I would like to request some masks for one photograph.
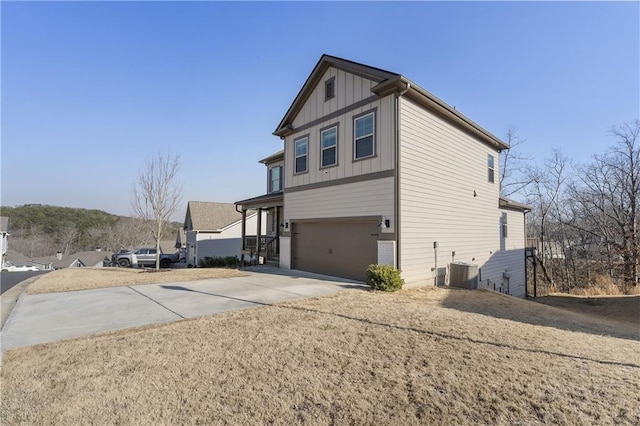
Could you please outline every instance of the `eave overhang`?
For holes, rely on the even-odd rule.
[[[395,93],[401,93],[425,107],[433,111],[448,121],[478,138],[498,151],[509,149],[509,145],[468,118],[440,99],[409,79],[399,74],[335,57],[328,55],[323,55],[314,68],[273,134],[282,138],[295,133],[292,123],[319,82],[327,69],[332,66],[345,71],[368,78],[379,83],[371,89],[374,94],[383,97]]]
[[[483,128],[425,89],[403,76],[399,76],[391,80],[384,81],[373,87],[372,91],[376,94],[381,97],[394,93],[406,93],[404,95],[435,112],[452,123],[474,135],[498,150],[502,150],[509,149],[509,145],[502,141],[497,137]]]
[[[284,150],[281,150],[271,155],[260,160],[258,162],[266,165],[274,162],[283,160],[284,158]]]
[[[235,202],[234,204],[237,206],[242,206],[243,210],[274,207],[283,205],[283,191],[267,194],[251,198]]]
[[[499,197],[499,208],[515,210],[524,212],[528,212],[532,210],[532,207],[528,205],[503,197]]]

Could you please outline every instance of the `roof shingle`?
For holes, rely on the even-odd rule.
[[[206,202],[194,201],[189,201],[184,224],[184,228],[189,230],[208,231],[212,231],[221,229],[241,219],[241,214],[235,210],[235,204],[229,203]]]

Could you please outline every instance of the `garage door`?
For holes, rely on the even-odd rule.
[[[366,277],[366,270],[369,264],[377,263],[377,241],[379,237],[379,228],[377,222],[360,222],[333,222],[293,223],[292,255],[293,268],[301,270],[364,281]]]

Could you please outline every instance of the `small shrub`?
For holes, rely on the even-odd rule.
[[[366,271],[367,280],[367,284],[376,290],[380,290],[390,292],[396,291],[400,289],[405,281],[401,278],[399,270],[390,265],[385,265],[371,264]]]
[[[239,259],[235,256],[228,256],[224,258],[225,267],[232,268],[237,268],[239,265]]]
[[[239,264],[239,259],[235,256],[228,256],[226,257],[206,257],[200,260],[198,266],[202,268],[237,268]]]

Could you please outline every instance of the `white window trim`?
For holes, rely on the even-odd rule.
[[[338,126],[337,125],[321,130],[320,135],[320,168],[325,168],[334,166],[338,164]],[[330,164],[322,164],[324,157],[323,155],[324,151],[331,148],[335,148],[335,153],[334,162]],[[328,147],[323,147],[324,134],[335,129],[335,140],[334,144]]]
[[[293,167],[294,175],[301,174],[308,172],[309,168],[309,139],[308,135],[295,140],[294,141],[294,162]],[[305,170],[299,171],[296,170],[297,166],[297,159],[302,157],[306,157],[306,166]],[[306,146],[306,153],[303,155],[297,155],[297,146],[299,142],[304,142]]]
[[[376,121],[375,110],[353,118],[353,159],[354,161],[368,158],[375,157],[376,153],[376,141],[375,137]],[[372,133],[356,138],[356,122],[369,116],[373,116],[373,120]],[[356,156],[356,151],[357,141],[365,138],[369,136],[372,136],[372,154],[367,156],[359,157]]]
[[[489,183],[495,183],[495,159],[493,155],[492,154],[488,154],[487,161],[488,173],[487,177]],[[493,173],[489,173],[490,170]],[[490,164],[493,163],[493,165]]]

